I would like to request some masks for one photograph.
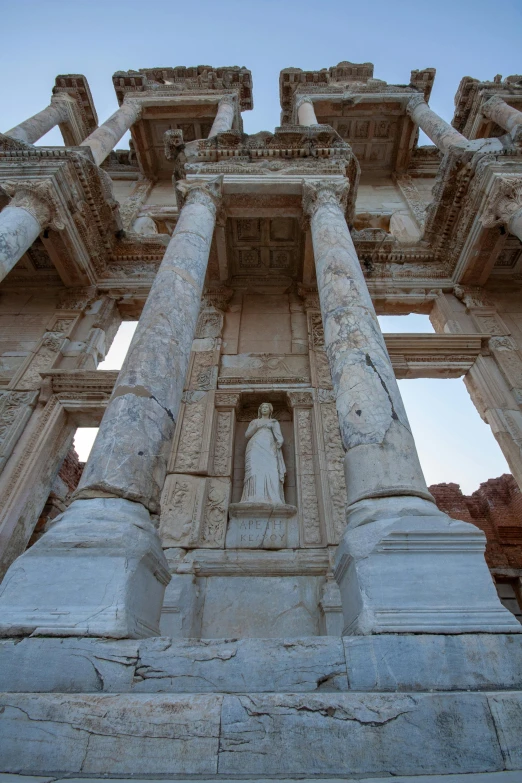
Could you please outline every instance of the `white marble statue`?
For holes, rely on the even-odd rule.
[[[261,502],[276,504],[285,504],[283,486],[286,470],[282,452],[283,438],[279,422],[272,417],[273,407],[270,403],[264,402],[258,408],[258,418],[251,421],[246,432],[247,445],[245,459],[245,471],[243,492],[241,503]]]

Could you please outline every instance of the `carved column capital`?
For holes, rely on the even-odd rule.
[[[228,93],[219,97],[218,104],[227,104],[232,106],[235,108],[237,104],[238,98],[237,93]]]
[[[413,95],[409,100],[406,107],[406,111],[411,118],[415,109],[422,105],[428,105],[425,99],[423,94],[419,93],[420,94]]]
[[[463,302],[466,308],[490,307],[494,305],[488,297],[486,292],[480,286],[471,286],[455,285],[453,291],[456,298]]]
[[[135,115],[133,122],[136,122],[141,116],[143,108],[142,102],[138,100],[130,98],[126,96],[120,108],[120,110],[126,107],[130,107]]]
[[[209,288],[204,291],[202,298],[202,309],[207,308],[214,308],[218,310],[225,311],[230,300],[234,292],[233,289],[223,286],[216,288]]]
[[[287,396],[288,402],[291,408],[301,407],[308,408],[312,408],[314,403],[313,392],[311,391],[288,391]]]
[[[214,405],[217,409],[221,408],[237,410],[241,400],[241,392],[215,391]]]
[[[295,109],[298,110],[303,104],[307,103],[312,105],[313,107],[313,102],[312,98],[308,95],[300,95],[296,97],[295,105]]]
[[[311,309],[318,310],[320,309],[319,296],[316,286],[312,287],[299,284],[298,287],[298,296],[304,300],[305,309],[307,310]]]
[[[508,225],[513,216],[522,209],[522,175],[514,175],[512,176],[499,177],[494,184],[484,211],[481,217],[481,221],[484,226],[489,228],[502,224]]]
[[[347,200],[350,185],[347,179],[340,181],[322,180],[313,182],[303,181],[303,195],[302,204],[304,213],[312,218],[319,207],[332,205],[340,208],[344,212],[346,210]]]
[[[193,180],[195,181],[182,180],[176,183],[176,193],[180,210],[187,204],[193,204],[197,203],[205,205],[212,213],[215,218],[222,197],[223,175],[220,175],[210,180]]]
[[[486,117],[491,118],[494,113],[496,108],[500,108],[504,106],[505,102],[501,96],[497,95],[493,95],[484,103],[481,109],[482,114]]]
[[[42,228],[51,228],[55,230],[63,230],[65,226],[55,199],[54,190],[50,182],[46,181],[41,182],[33,180],[3,180],[0,186],[11,199],[9,206],[21,208],[27,211],[35,218]]]

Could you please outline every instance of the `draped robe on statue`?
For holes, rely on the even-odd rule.
[[[248,441],[245,458],[245,471],[243,492],[241,502],[261,502],[277,504],[285,504],[283,485],[286,469],[281,450],[283,439],[279,423],[276,419],[259,418],[251,421],[247,429],[245,437]]]

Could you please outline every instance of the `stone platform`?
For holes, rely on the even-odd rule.
[[[300,639],[180,640],[161,638],[131,641],[32,638],[2,641],[0,651],[0,771],[30,775],[73,776],[167,777],[181,779],[337,778],[502,773],[522,769],[522,638],[516,635],[384,635],[369,637],[312,637]]]

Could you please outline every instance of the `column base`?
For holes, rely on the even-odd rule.
[[[0,588],[0,636],[42,635],[53,636],[91,636],[117,638],[140,638],[159,635],[159,622],[165,587],[171,579],[157,533],[150,520],[149,512],[141,504],[118,498],[95,498],[74,501],[47,533],[11,565]]]
[[[340,588],[344,619],[343,635],[361,635],[383,633],[491,633],[522,632],[522,627],[511,613],[501,604],[484,558],[485,536],[478,528],[468,523],[452,519],[434,508],[432,516],[415,514],[414,507],[420,499],[389,498],[375,501],[375,521],[363,520],[362,508],[358,510],[360,526],[347,529],[337,551],[334,575]],[[366,518],[371,509],[371,501],[365,500],[364,505]],[[389,503],[389,514],[383,518],[384,503]],[[403,512],[411,504],[410,514]],[[403,513],[396,513],[401,505]]]

